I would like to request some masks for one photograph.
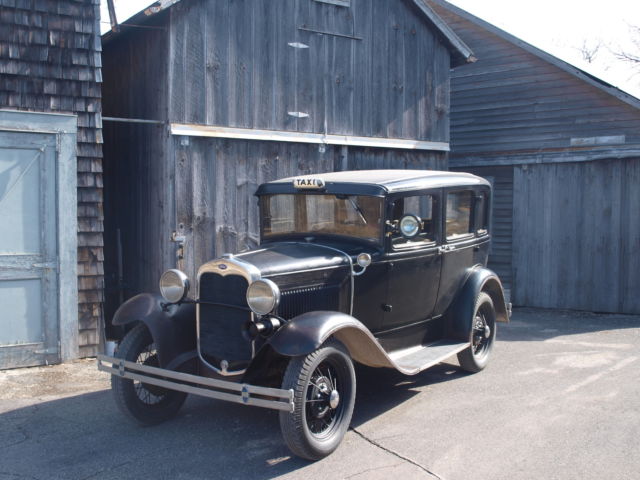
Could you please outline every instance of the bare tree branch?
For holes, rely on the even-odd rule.
[[[634,47],[632,52],[627,50],[613,50],[612,52],[614,56],[620,60],[636,64],[640,64],[640,26],[631,26],[630,24],[629,29],[631,33],[631,41]]]
[[[594,62],[599,51],[602,46],[602,40],[596,40],[595,43],[591,43],[584,39],[581,46],[577,48],[581,55],[583,60],[590,64]]]

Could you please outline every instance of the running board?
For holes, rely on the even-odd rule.
[[[451,356],[458,353],[470,346],[470,342],[460,342],[457,340],[444,339],[429,345],[422,345],[392,352],[389,357],[400,371],[412,375],[420,372],[428,368],[441,362]]]

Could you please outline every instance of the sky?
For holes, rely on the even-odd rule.
[[[594,75],[635,96],[640,98],[640,65],[623,61],[615,57],[615,52],[624,51],[640,56],[640,0],[450,0],[451,3],[537,47]],[[154,2],[147,0],[115,0],[117,19],[121,22]],[[110,28],[106,1],[102,0],[102,27],[103,33]],[[589,50],[598,47],[592,62],[583,60],[581,50],[584,45]],[[637,44],[633,44],[633,38],[637,39]],[[635,24],[637,31],[632,31]]]

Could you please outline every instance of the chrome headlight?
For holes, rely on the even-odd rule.
[[[246,297],[247,303],[253,312],[259,315],[266,315],[274,311],[278,306],[280,299],[280,291],[278,287],[273,281],[266,279],[261,279],[252,283],[247,290]]]
[[[175,269],[169,269],[162,274],[159,284],[161,294],[166,301],[170,303],[177,303],[182,301],[187,296],[189,289],[189,281],[187,276],[182,271]]]

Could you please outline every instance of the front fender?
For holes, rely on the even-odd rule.
[[[328,311],[315,311],[305,313],[292,319],[280,328],[269,340],[269,344],[275,352],[283,356],[289,357],[305,355],[311,353],[331,337],[335,337],[345,345],[354,360],[367,366],[397,368],[379,343],[367,328],[359,321],[353,317],[344,313]]]
[[[194,304],[185,303],[177,305],[171,305],[164,311],[161,304],[167,302],[158,294],[143,293],[131,298],[120,306],[113,317],[112,324],[116,326],[128,324],[134,322],[143,322],[149,330],[155,343],[161,368],[172,368],[178,366],[171,363],[181,355],[182,359],[190,356],[182,354],[196,350],[196,313]]]
[[[484,267],[476,267],[470,273],[463,287],[454,300],[446,316],[449,320],[449,336],[464,341],[468,341],[473,317],[476,299],[479,293],[484,291],[491,297],[496,314],[496,320],[500,322],[509,322],[509,314],[505,299],[502,285],[497,275],[492,271]]]

